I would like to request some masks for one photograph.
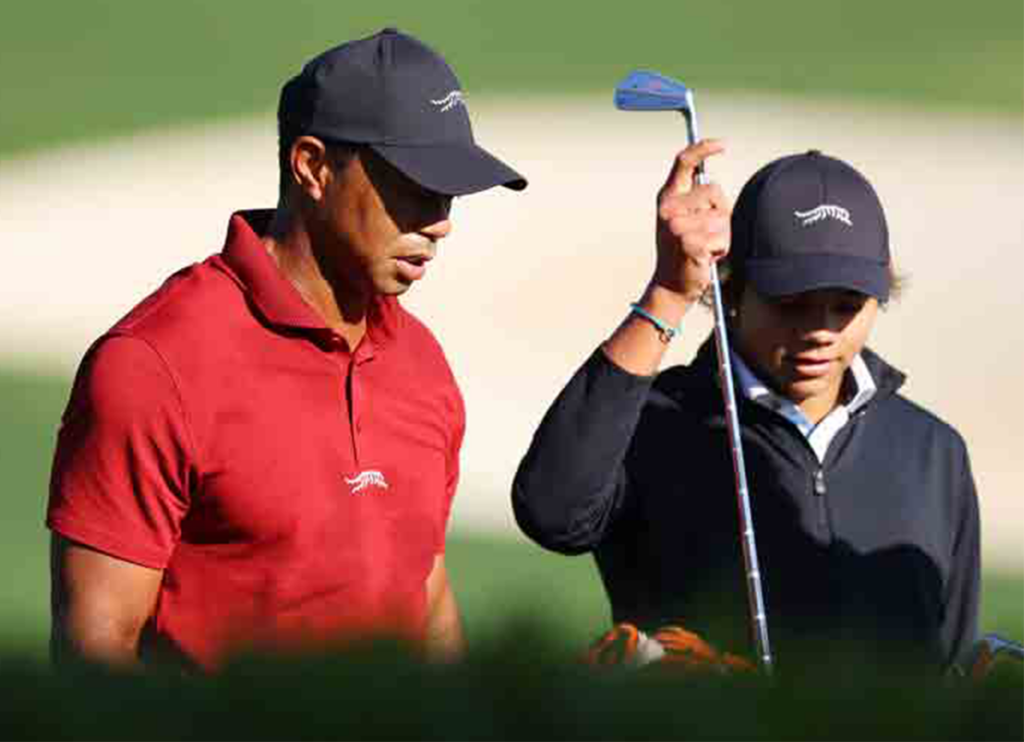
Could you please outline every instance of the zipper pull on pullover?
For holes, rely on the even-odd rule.
[[[827,490],[822,469],[818,468],[814,474],[814,492],[817,496],[821,496],[825,495]]]

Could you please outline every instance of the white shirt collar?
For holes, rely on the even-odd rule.
[[[877,386],[862,356],[858,354],[851,363],[849,370],[852,379],[853,391],[849,401],[844,404],[851,415],[866,404],[877,392]]]
[[[828,444],[834,436],[856,411],[865,405],[876,393],[877,387],[861,355],[857,355],[851,363],[847,377],[851,392],[848,401],[840,404],[815,427],[799,407],[787,398],[776,393],[757,377],[750,368],[736,352],[732,350],[731,355],[741,392],[747,399],[774,411],[792,422],[811,443],[819,460],[823,460]]]

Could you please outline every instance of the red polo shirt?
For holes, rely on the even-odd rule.
[[[439,343],[394,297],[380,301],[371,315],[367,334],[354,351],[326,326],[279,271],[257,236],[271,212],[234,214],[223,252],[175,274],[92,346],[81,364],[57,441],[46,525],[62,535],[118,558],[165,571],[155,614],[144,631],[143,651],[158,648],[211,669],[234,645],[307,643],[383,632],[419,636],[425,623],[425,581],[443,545],[465,423],[463,401]]]

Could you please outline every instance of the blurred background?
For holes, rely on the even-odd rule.
[[[274,204],[277,180],[274,114],[280,85],[311,56],[334,44],[392,25],[422,38],[444,54],[460,76],[479,141],[531,178],[525,194],[496,190],[455,203],[455,231],[407,303],[441,338],[467,399],[469,423],[448,559],[471,639],[488,634],[508,616],[540,616],[580,648],[609,623],[592,560],[545,554],[516,533],[508,505],[508,486],[536,424],[556,392],[637,298],[654,263],[650,234],[655,193],[686,136],[680,116],[618,113],[611,106],[612,87],[633,68],[657,69],[695,87],[704,135],[724,137],[730,150],[708,169],[733,195],[755,169],[774,157],[814,147],[851,161],[873,181],[887,208],[897,264],[910,278],[907,296],[882,315],[872,345],[910,375],[906,393],[957,427],[968,441],[982,500],[985,577],[983,628],[1024,639],[1024,526],[1022,448],[1021,254],[1024,247],[1024,8],[1019,0],[984,0],[976,3],[809,0],[769,3],[593,3],[379,2],[371,4],[92,0],[88,2],[24,3],[5,9],[0,30],[0,397],[0,652],[42,657],[49,628],[46,532],[42,524],[54,437],[75,367],[90,342],[175,269],[219,251],[230,211]],[[711,326],[708,316],[697,316],[666,362],[685,362]]]

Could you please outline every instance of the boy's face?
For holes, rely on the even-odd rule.
[[[873,297],[843,289],[821,289],[774,299],[763,298],[748,284],[741,299],[733,326],[738,351],[744,359],[767,384],[799,406],[814,423],[820,421],[835,405],[840,393],[844,376],[852,361],[865,345],[877,315],[878,301]]]

